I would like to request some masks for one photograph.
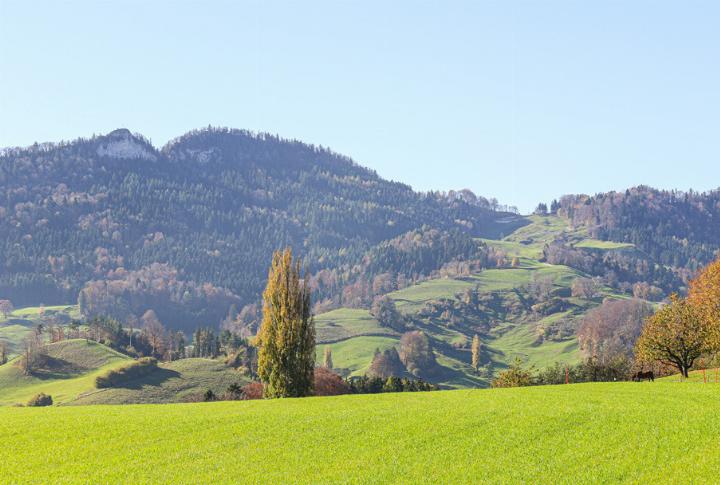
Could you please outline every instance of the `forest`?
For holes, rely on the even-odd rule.
[[[178,328],[190,329],[189,320],[218,325],[232,303],[240,308],[257,303],[266,274],[266,264],[275,249],[287,245],[297,248],[311,271],[318,273],[319,290],[324,299],[340,302],[343,286],[357,283],[365,268],[373,276],[387,272],[410,280],[428,274],[455,259],[476,258],[470,237],[496,233],[498,215],[514,215],[493,199],[487,200],[468,191],[419,193],[400,183],[388,181],[344,156],[323,148],[264,134],[210,127],[180,136],[158,151],[146,138],[123,129],[87,139],[2,150],[0,162],[0,295],[17,306],[74,302],[81,298],[92,316],[94,308],[114,308],[116,317],[142,313],[149,302],[165,321],[175,321]],[[423,227],[432,229],[419,237],[443,240],[437,251],[411,241]],[[362,294],[347,297],[363,302],[372,297]],[[224,298],[221,312],[218,298]]]

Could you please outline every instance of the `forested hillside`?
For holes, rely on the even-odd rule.
[[[210,128],[186,134],[158,150],[147,139],[123,129],[89,139],[4,150],[0,156],[0,294],[18,306],[80,302],[84,314],[110,313],[124,319],[153,307],[165,323],[188,330],[200,324],[218,325],[232,306],[238,308],[258,302],[272,251],[288,244],[303,256],[317,277],[320,298],[328,305],[345,303],[342,295],[358,304],[372,301],[365,270],[374,275],[386,273],[401,277],[400,287],[455,260],[484,258],[472,243],[471,236],[492,236],[522,223],[519,217],[498,211],[498,204],[468,192],[418,193],[406,185],[381,179],[377,174],[327,149],[267,135],[257,135],[244,131]],[[422,241],[409,241],[415,237],[442,243],[423,246]]]
[[[684,280],[713,259],[720,247],[720,189],[703,193],[657,190],[643,185],[620,192],[601,193],[591,197],[582,195],[565,196],[560,199],[557,209],[559,214],[568,217],[574,225],[587,227],[592,236],[599,239],[631,243],[661,265],[675,268]]]

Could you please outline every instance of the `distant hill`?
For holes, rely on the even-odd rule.
[[[147,139],[123,129],[89,139],[4,150],[0,155],[0,297],[12,300],[16,306],[75,302],[85,287],[84,313],[115,313],[122,317],[154,308],[164,322],[189,331],[200,323],[217,325],[233,304],[239,308],[258,301],[272,252],[289,244],[304,257],[312,271],[354,267],[379,244],[423,227],[465,236],[494,237],[523,221],[512,214],[498,212],[498,204],[466,191],[448,194],[415,192],[407,185],[382,179],[377,174],[328,149],[274,136],[237,130],[211,128],[186,134],[157,150]],[[461,255],[444,253],[428,264],[441,265]],[[415,268],[426,274],[439,268],[425,264]],[[340,288],[326,291],[328,298],[340,293]],[[339,287],[352,282],[338,281]]]

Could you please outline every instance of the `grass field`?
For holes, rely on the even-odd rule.
[[[327,345],[332,350],[333,362],[334,369],[347,371],[348,375],[363,375],[369,366],[373,357],[376,348],[382,351],[391,347],[398,345],[399,337],[372,336],[362,336],[353,338],[329,345],[322,344],[318,344],[317,349],[317,362],[322,362],[324,350]]]
[[[623,249],[634,248],[634,245],[629,243],[622,243],[610,241],[606,241],[594,239],[586,239],[575,244],[575,247],[583,248],[598,249],[606,250],[617,249]]]
[[[371,316],[368,310],[362,309],[341,308],[317,316],[315,319],[316,329],[316,335],[318,343],[334,342],[353,337],[363,335],[373,334],[396,335],[396,332],[388,328],[380,326],[377,320]]]
[[[264,401],[187,404],[0,409],[0,469],[4,482],[109,483],[506,483],[715,483],[720,469],[720,387],[658,382],[585,384],[527,388],[350,396]]]

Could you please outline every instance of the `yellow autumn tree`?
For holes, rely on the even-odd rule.
[[[268,398],[289,397],[301,397],[311,395],[313,390],[315,359],[315,328],[311,308],[310,292],[307,280],[301,276],[300,261],[293,261],[292,250],[288,248],[274,253],[268,276],[267,286],[263,294],[263,317],[256,341],[259,350],[258,357],[258,374],[264,384],[264,396]]]
[[[474,370],[478,371],[480,363],[481,342],[479,337],[476,333],[472,339],[471,352],[471,364]]]
[[[696,278],[691,281],[688,296],[688,301],[696,308],[699,315],[704,321],[709,328],[710,345],[714,351],[720,351],[720,257],[704,269]]]
[[[688,373],[697,359],[710,350],[709,328],[704,319],[700,318],[698,310],[686,300],[673,293],[670,303],[659,310],[653,315],[647,319],[636,345],[636,358],[642,362],[658,362],[676,367],[684,377],[688,377]]]

